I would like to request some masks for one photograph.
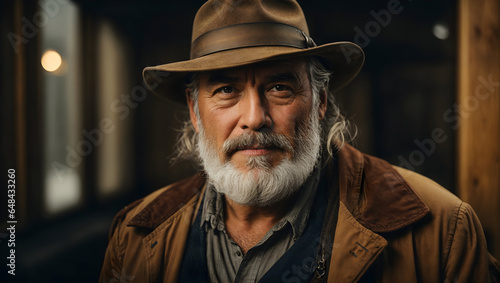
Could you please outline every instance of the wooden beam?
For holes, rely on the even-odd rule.
[[[472,205],[480,219],[485,231],[490,251],[494,254],[496,258],[500,258],[500,185],[500,36],[500,0],[460,0],[459,5],[458,29],[459,41],[458,64],[458,101],[456,109],[458,119],[458,159],[458,193],[461,198]]]

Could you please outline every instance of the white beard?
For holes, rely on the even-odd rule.
[[[282,161],[273,168],[269,163],[266,156],[256,156],[250,157],[246,165],[249,170],[245,172],[236,168],[229,160],[221,161],[214,143],[207,138],[200,119],[198,119],[199,136],[197,144],[198,155],[214,189],[233,201],[242,205],[260,207],[269,206],[287,198],[296,193],[312,172],[319,159],[321,144],[321,129],[317,115],[318,111],[313,107],[307,125],[300,125],[295,138],[294,136],[296,146],[291,153],[292,158],[284,157]],[[274,134],[284,138],[289,141],[284,135]],[[227,145],[228,141],[225,141],[223,148]]]

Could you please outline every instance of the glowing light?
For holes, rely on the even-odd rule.
[[[433,33],[436,38],[443,40],[447,39],[449,35],[449,30],[447,26],[442,24],[435,24],[433,27]]]
[[[50,72],[54,72],[58,70],[61,67],[62,63],[62,59],[60,55],[56,51],[52,50],[46,50],[42,56],[41,61],[42,66],[46,71]]]

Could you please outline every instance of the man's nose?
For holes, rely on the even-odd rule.
[[[269,105],[266,100],[259,92],[257,89],[252,88],[247,90],[240,101],[239,110],[241,114],[240,119],[240,127],[244,130],[250,130],[257,131],[261,130],[265,128],[270,128],[272,124],[272,120],[269,111]]]

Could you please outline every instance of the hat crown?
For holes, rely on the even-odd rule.
[[[217,29],[234,25],[250,23],[261,23],[272,22],[285,24],[296,27],[301,30],[307,35],[309,35],[308,27],[305,17],[301,8],[297,2],[292,0],[209,0],[199,9],[194,19],[192,35],[192,43],[200,36],[206,33]]]

